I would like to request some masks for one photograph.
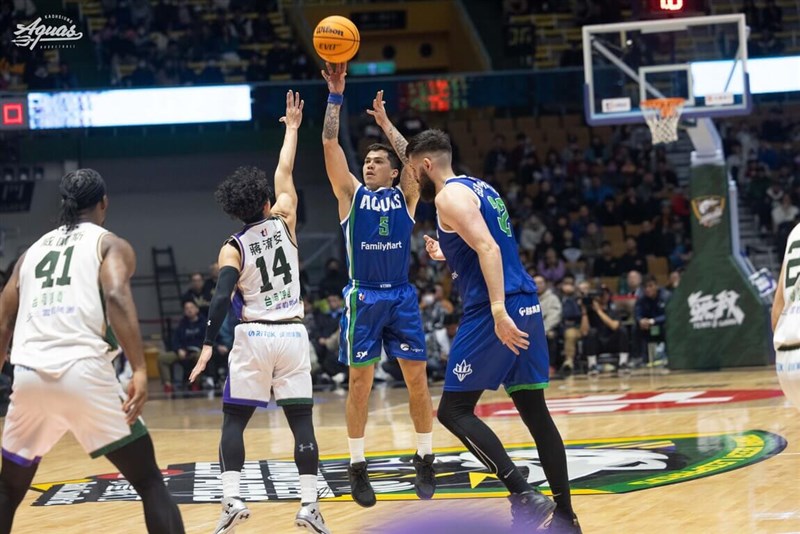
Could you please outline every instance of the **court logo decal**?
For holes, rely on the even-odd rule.
[[[783,437],[761,430],[752,430],[741,433],[716,433],[585,440],[566,442],[572,492],[577,495],[626,493],[705,477],[744,467],[772,457],[785,449],[787,442]],[[438,487],[435,499],[504,497],[508,493],[495,475],[490,474],[476,458],[462,447],[436,449]],[[129,483],[118,474],[105,474],[77,480],[38,484],[32,487],[42,493],[33,506],[46,506],[101,502],[137,501],[138,497]],[[285,460],[246,461],[241,478],[241,494],[245,500],[253,502],[295,500],[300,498],[299,475],[293,462]],[[164,474],[168,488],[179,504],[218,502],[222,496],[219,464],[215,461],[170,465]],[[371,481],[379,500],[415,500],[413,451],[390,451],[369,456]],[[348,456],[328,456],[321,459],[318,480],[322,498],[327,501],[351,501],[347,474]],[[506,447],[510,456],[530,483],[548,491],[536,448],[528,443]]]
[[[628,393],[594,394],[564,398],[547,398],[547,404],[551,413],[562,415],[573,415],[630,411],[694,407],[699,405],[720,404],[759,400],[784,396],[780,389],[756,389],[754,390],[708,390]],[[513,402],[496,402],[477,405],[476,412],[481,417],[519,416]]]

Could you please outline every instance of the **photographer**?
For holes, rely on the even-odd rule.
[[[604,285],[599,292],[591,292],[582,298],[580,303],[582,315],[581,320],[581,333],[584,339],[583,344],[583,351],[586,356],[590,375],[596,376],[600,370],[597,361],[598,355],[604,353],[619,354],[619,372],[624,373],[628,371],[629,344],[627,334],[616,313],[610,307],[611,293],[610,289]]]
[[[558,344],[560,332],[560,326],[562,318],[562,305],[560,300],[550,288],[546,279],[542,275],[538,275],[533,278],[537,288],[546,335],[551,367],[554,369],[559,369],[561,356],[558,348]]]

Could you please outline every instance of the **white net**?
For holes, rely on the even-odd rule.
[[[651,132],[653,144],[661,144],[674,142],[678,140],[677,128],[685,101],[683,98],[665,98],[659,99],[643,100],[640,104],[646,122]]]

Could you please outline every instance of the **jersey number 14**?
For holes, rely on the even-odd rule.
[[[275,249],[272,268],[273,277],[283,276],[283,284],[288,285],[292,280],[291,266],[286,257],[282,246]],[[273,290],[273,285],[271,283],[264,256],[259,256],[255,262],[260,271],[262,279],[262,285],[260,291],[262,293]]]

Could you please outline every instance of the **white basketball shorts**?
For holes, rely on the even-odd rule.
[[[271,324],[259,323],[242,323],[236,326],[233,346],[229,355],[229,373],[223,394],[223,400],[227,403],[263,407],[268,405],[271,390],[278,405],[295,404],[313,404],[310,360],[308,346],[309,342],[307,330],[302,323]]]
[[[26,467],[37,463],[59,440],[69,430],[81,445],[93,458],[107,454],[122,447],[148,433],[140,418],[132,427],[127,424],[122,404],[127,397],[124,393],[111,363],[103,357],[77,359],[59,376],[17,365],[14,371],[14,384],[2,437],[2,453],[4,457]]]

